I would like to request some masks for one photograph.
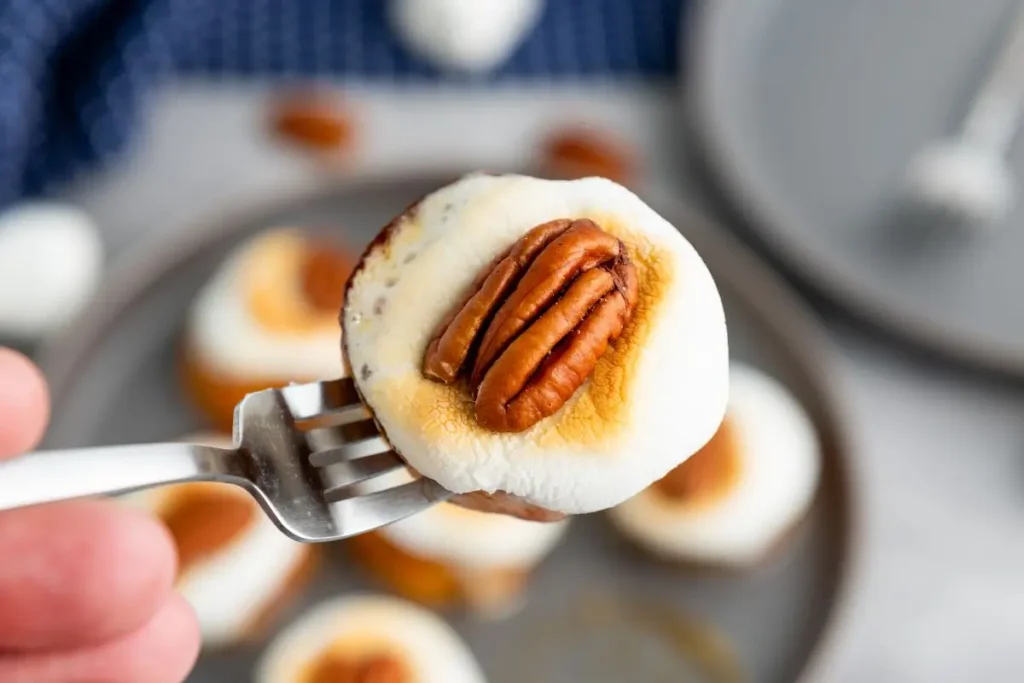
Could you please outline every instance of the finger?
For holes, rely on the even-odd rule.
[[[108,501],[78,501],[14,510],[0,515],[0,651],[71,648],[100,643],[138,628],[152,617],[170,592],[176,569],[176,556],[172,541],[164,527],[150,517]]]
[[[194,615],[183,599],[172,594],[155,615],[137,630],[117,640],[101,645],[68,652],[48,653],[35,653],[0,656],[0,681],[7,683],[154,683],[181,683],[193,666],[199,651],[199,635]]]
[[[0,459],[32,449],[42,436],[49,414],[48,392],[42,374],[26,357],[10,349],[0,347]]]

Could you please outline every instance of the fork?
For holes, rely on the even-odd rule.
[[[162,443],[33,452],[0,464],[0,510],[88,496],[113,495],[156,486],[197,481],[222,482],[237,485],[249,492],[283,533],[299,542],[327,542],[354,536],[408,517],[454,495],[429,478],[415,478],[392,485],[391,473],[400,474],[406,467],[377,429],[369,410],[362,404],[351,378],[268,389],[247,395],[235,408],[233,449],[183,443]]]
[[[918,225],[918,234],[937,233],[943,236],[961,234],[968,228],[978,228],[995,225],[1004,219],[1012,207],[1016,187],[1012,171],[1006,159],[1024,111],[1024,2],[1020,2],[1003,41],[999,53],[989,69],[988,75],[976,94],[958,134],[929,145],[914,158],[907,171],[906,194],[900,208],[900,214]]]

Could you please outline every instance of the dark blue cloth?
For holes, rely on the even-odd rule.
[[[445,78],[401,49],[385,21],[383,0],[0,0],[0,204],[48,190],[59,182],[126,149],[148,91],[158,79],[176,74],[210,77],[268,76],[297,78],[320,75],[389,82]],[[542,21],[508,63],[485,79],[466,82],[475,87],[508,78],[665,77],[675,73],[682,0],[549,0]]]

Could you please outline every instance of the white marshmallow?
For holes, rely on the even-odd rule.
[[[41,201],[17,205],[0,214],[0,335],[31,340],[53,333],[66,325],[93,293],[102,273],[103,249],[97,227],[85,213],[70,205]]]
[[[195,611],[204,643],[214,648],[229,645],[243,638],[248,630],[280,594],[295,571],[311,552],[310,547],[291,540],[278,530],[248,493],[235,486],[224,484],[224,494],[236,496],[252,507],[254,522],[220,550],[192,564],[177,579],[176,588]],[[122,497],[125,502],[159,516],[175,501],[175,487],[145,490]],[[206,435],[198,435],[186,440],[221,447],[230,447],[230,439]]]
[[[497,67],[507,60],[538,21],[543,7],[542,0],[390,0],[390,17],[393,28],[411,51],[444,69],[471,72],[485,72]]]
[[[357,385],[395,449],[418,471],[456,493],[505,491],[544,508],[569,513],[587,513],[611,507],[634,495],[672,469],[711,438],[724,416],[728,389],[728,353],[724,312],[715,284],[700,256],[678,231],[627,189],[601,177],[558,182],[520,176],[471,175],[428,196],[394,226],[386,245],[371,251],[351,281],[343,314],[346,350]],[[457,304],[471,283],[493,258],[538,224],[562,217],[589,217],[625,242],[640,275],[640,301],[628,328],[585,383],[560,411],[521,433],[499,435],[476,424],[470,399],[461,386],[446,387],[422,377],[423,351],[440,320]]]
[[[432,559],[452,566],[473,569],[514,568],[532,568],[552,550],[565,533],[569,521],[549,523],[534,522],[508,516],[474,511],[449,503],[442,503],[427,510],[380,529],[379,533],[396,546],[418,557]]]
[[[806,513],[813,500],[821,475],[821,452],[814,425],[802,407],[785,387],[758,369],[732,362],[729,418],[737,436],[741,472],[733,487],[718,499],[688,507],[678,501],[667,500],[654,490],[647,490],[609,512],[612,521],[626,535],[653,552],[667,558],[693,560],[726,565],[747,566],[763,558],[777,540]]]
[[[243,381],[254,378],[309,381],[342,377],[344,373],[340,352],[340,328],[334,323],[335,315],[328,316],[330,324],[311,331],[295,332],[267,329],[248,308],[246,269],[260,267],[255,261],[263,255],[264,240],[281,235],[280,231],[271,231],[253,239],[229,257],[212,279],[201,290],[191,310],[188,331],[189,348],[204,365],[223,374]],[[280,283],[280,296],[299,300],[300,294],[291,291],[297,287],[298,273],[286,274]]]
[[[484,683],[485,677],[473,655],[455,632],[443,620],[424,609],[395,598],[371,595],[354,595],[328,601],[316,607],[282,632],[266,650],[257,668],[255,683],[301,683],[303,670],[338,643],[349,642],[356,645],[362,643],[371,648],[383,647],[401,657],[411,670],[412,679],[420,683]]]

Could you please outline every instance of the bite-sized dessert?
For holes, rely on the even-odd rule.
[[[609,512],[614,525],[625,535],[645,549],[665,559],[723,566],[747,566],[759,562],[806,514],[817,490],[822,467],[819,441],[812,421],[791,393],[776,380],[753,367],[733,361],[729,405],[725,419],[715,436],[704,448],[645,491]]]
[[[718,291],[701,257],[676,229],[625,188],[601,177],[558,182],[514,175],[470,175],[429,195],[391,222],[366,251],[348,284],[342,316],[344,349],[357,387],[395,451],[417,472],[464,496],[462,504],[540,519],[607,509],[640,492],[709,441],[724,416],[728,387],[728,354],[724,314]]]
[[[21,342],[35,342],[64,328],[92,294],[102,275],[103,248],[99,230],[90,217],[74,206],[54,201],[33,201],[15,205],[0,212],[0,339],[11,339]]]
[[[532,571],[550,552],[564,535],[569,521],[543,523],[471,510],[449,503],[441,503],[423,512],[372,532],[351,538],[348,542],[352,555],[372,573],[401,595],[432,607],[465,606],[480,617],[493,618],[507,616],[523,605],[528,581]]]
[[[603,177],[624,184],[629,184],[635,179],[637,163],[631,151],[624,144],[607,133],[600,132],[593,128],[580,126],[563,128],[553,131],[542,142],[540,150],[540,165],[545,175],[555,178],[572,179],[594,176]]]
[[[149,511],[163,521],[173,537],[178,551],[179,563],[176,588],[195,610],[205,646],[217,648],[258,639],[301,592],[313,575],[318,555],[316,545],[294,542],[278,530],[248,492],[234,485],[217,483],[187,483],[132,493],[122,498],[127,503]],[[230,438],[200,433],[187,441],[230,448]]]
[[[396,598],[370,595],[357,595],[336,599],[320,604],[284,630],[266,650],[257,668],[255,683],[484,683],[485,679],[479,664],[462,640],[443,620],[424,609]]]
[[[338,314],[346,281],[356,260],[338,246],[315,238],[295,229],[280,228],[258,235],[239,247],[200,292],[191,310],[184,345],[184,380],[188,394],[219,430],[230,432],[234,407],[248,393],[292,383],[339,378],[345,373],[338,351],[340,336]]]

